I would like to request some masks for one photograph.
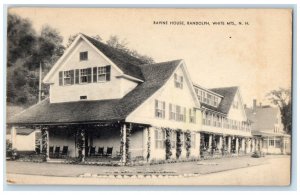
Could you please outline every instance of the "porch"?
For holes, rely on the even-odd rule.
[[[145,160],[145,148],[143,144],[145,131],[147,131],[147,127],[143,125],[127,123],[111,122],[106,123],[86,124],[46,125],[39,126],[42,135],[41,140],[36,142],[40,144],[36,153],[44,154],[49,162],[65,162],[69,163],[76,162],[117,162],[121,164],[124,164],[129,161],[134,160]],[[12,131],[16,128],[14,125]]]

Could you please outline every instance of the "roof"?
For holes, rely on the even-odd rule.
[[[238,87],[236,86],[232,87],[216,88],[208,89],[213,92],[219,94],[223,97],[221,101],[218,106],[219,107],[215,107],[204,103],[201,103],[201,105],[209,109],[226,114],[228,114],[229,111],[234,99],[235,95],[238,90]]]
[[[275,123],[277,123],[277,117],[279,110],[278,108],[270,107],[257,107],[255,110],[248,108],[245,109],[248,120],[249,119],[253,122],[252,124],[252,128],[253,130],[257,130],[268,129],[273,130],[274,128]]]
[[[96,40],[86,35],[82,34],[85,38],[89,41],[101,52],[107,57],[114,63],[126,74],[133,77],[137,78],[144,81],[144,77],[139,66],[140,65],[145,64],[145,62],[144,61],[130,55],[116,48],[114,48]]]
[[[8,123],[13,124],[38,124],[81,123],[92,122],[109,121],[113,120],[117,121],[126,119],[126,117],[146,100],[166,83],[182,60],[175,60],[161,63],[143,65],[140,67],[141,71],[145,78],[145,82],[141,83],[135,88],[121,99],[102,100],[94,101],[82,101],[58,103],[50,103],[49,99],[46,99],[22,112],[14,117],[8,119]]]

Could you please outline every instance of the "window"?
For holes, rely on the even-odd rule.
[[[98,67],[98,82],[101,82],[106,81],[106,67]]]
[[[181,88],[182,90],[183,86],[183,76],[178,76],[175,72],[174,76],[175,86],[177,88]]]
[[[194,109],[189,109],[189,122],[192,123],[196,123],[196,110]]]
[[[217,127],[221,127],[221,117],[218,116],[217,119]]]
[[[212,116],[209,112],[206,116],[207,117],[206,120],[206,125],[209,125],[210,127],[211,123]]]
[[[172,104],[169,104],[169,119],[172,120],[176,120],[176,105]]]
[[[206,112],[203,112],[203,116],[201,117],[203,117],[202,121],[203,125],[207,125],[206,122],[207,116]]]
[[[81,69],[80,72],[80,83],[87,83],[88,81],[88,73],[87,69]]]
[[[71,83],[71,71],[64,71],[64,85],[70,85]]]
[[[202,92],[203,98],[203,102],[206,103],[208,103],[208,100],[206,94],[207,96],[207,93],[203,91]]]
[[[88,60],[88,52],[87,51],[85,52],[80,52],[80,61],[83,61]]]
[[[165,132],[161,130],[157,130],[159,129],[155,130],[155,148],[157,149],[161,149],[165,148],[165,143],[164,145],[165,137]]]
[[[186,121],[185,114],[186,116],[186,108],[181,107],[177,105],[176,108],[176,120],[179,121]]]
[[[155,117],[160,118],[165,118],[165,102],[161,101],[155,100]]]
[[[214,101],[213,106],[217,107],[217,106],[218,102],[217,104],[218,98],[214,96]]]
[[[80,96],[80,100],[86,100],[87,98],[87,96]]]
[[[275,147],[274,146],[275,141],[273,140],[269,140],[269,146]]]
[[[195,148],[195,143],[196,137],[194,133],[191,133],[191,148],[195,149],[193,148]]]
[[[208,94],[207,95],[207,103],[210,105],[212,105],[212,95]]]

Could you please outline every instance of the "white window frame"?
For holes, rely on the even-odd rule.
[[[102,67],[97,67],[97,81],[100,82],[106,82],[107,77],[106,66],[100,66]],[[100,80],[99,76],[100,78],[100,76],[104,76],[104,80]]]
[[[67,71],[63,71],[63,85],[71,85],[72,84],[71,81],[71,71],[69,70]],[[70,83],[66,83],[66,81],[64,80],[68,79]]]
[[[175,73],[174,75],[175,87],[178,88],[183,89],[183,76],[180,76]]]
[[[189,122],[192,123],[196,123],[196,110],[192,108],[190,108],[189,111]]]
[[[88,69],[87,68],[85,69],[80,69],[80,81],[79,79],[80,83],[88,83]],[[85,77],[86,77],[86,82],[82,82],[82,78]]]
[[[155,117],[158,118],[164,119],[165,117],[165,102],[163,101],[155,100]]]

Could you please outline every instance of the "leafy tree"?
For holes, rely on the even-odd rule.
[[[63,40],[58,31],[48,26],[43,26],[40,34],[37,34],[33,28],[31,22],[27,19],[22,18],[14,14],[8,14],[7,43],[8,52],[7,61],[7,102],[12,104],[31,105],[37,102],[38,98],[39,66],[42,62],[44,74],[48,72],[51,67],[64,52],[64,48],[62,44]],[[48,88],[43,85],[43,89],[47,95],[48,93]]]
[[[285,131],[290,134],[291,133],[292,125],[292,110],[291,95],[291,91],[288,89],[279,88],[278,90],[274,90],[270,91],[267,95],[269,98],[269,99],[273,104],[278,106],[280,110],[281,114],[281,118],[284,128]]]
[[[128,43],[126,39],[120,40],[118,36],[117,35],[113,35],[111,36],[110,36],[109,40],[106,41],[107,45],[108,45],[112,47],[120,50],[130,55],[139,59],[145,63],[146,64],[150,64],[155,62],[153,58],[146,55],[139,54],[136,50],[129,49],[127,46]]]

